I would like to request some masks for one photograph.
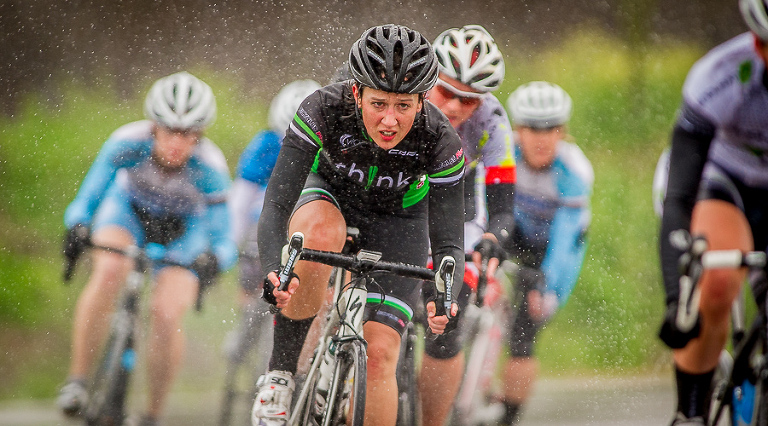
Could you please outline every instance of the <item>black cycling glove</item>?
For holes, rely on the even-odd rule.
[[[701,327],[700,316],[697,316],[695,325],[689,331],[682,331],[677,326],[676,318],[678,313],[679,305],[677,301],[673,301],[668,304],[662,324],[659,331],[659,337],[666,345],[672,349],[680,349],[684,347],[693,339],[699,336]]]
[[[488,259],[493,258],[497,258],[500,262],[506,259],[507,257],[506,253],[499,243],[489,238],[483,238],[474,246],[474,251],[479,252],[484,257]]]
[[[274,306],[277,306],[277,301],[274,295],[274,291],[276,287],[269,279],[268,276],[264,278],[263,287],[262,298],[267,302]],[[295,272],[291,272],[291,281],[294,277],[299,278]],[[272,272],[279,276],[281,270],[277,269]]]
[[[64,281],[69,281],[74,273],[76,262],[79,257],[90,244],[90,229],[85,225],[79,223],[68,229],[65,235],[62,248],[62,252],[65,258],[66,262],[64,274]]]
[[[209,252],[206,252],[199,255],[189,268],[197,274],[201,290],[211,286],[215,284],[215,280],[219,272],[218,261],[215,255]]]
[[[85,225],[79,223],[68,229],[64,238],[63,249],[63,253],[66,258],[73,261],[77,259],[80,255],[90,243],[90,229]]]

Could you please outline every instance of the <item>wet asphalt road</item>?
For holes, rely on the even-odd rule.
[[[670,375],[655,376],[639,376],[612,378],[589,377],[585,378],[545,378],[538,382],[530,405],[524,414],[521,426],[574,426],[578,425],[605,426],[629,426],[668,425],[674,405],[674,392]],[[209,393],[197,393],[191,394],[175,393],[171,399],[165,426],[216,425],[220,393],[216,390]],[[62,418],[53,406],[53,401],[0,401],[0,426],[73,426],[79,424]]]

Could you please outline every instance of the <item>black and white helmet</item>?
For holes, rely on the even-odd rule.
[[[289,126],[301,103],[305,98],[321,87],[319,83],[310,79],[304,80],[297,80],[284,86],[272,100],[269,109],[268,120],[270,128],[276,132],[283,134]]]
[[[489,92],[497,89],[503,80],[505,72],[504,60],[498,47],[491,35],[481,25],[467,25],[458,29],[454,28],[444,31],[435,39],[434,48],[438,59],[440,72],[471,87],[479,92]]]
[[[389,24],[370,28],[364,32],[351,48],[349,56],[349,67],[353,78],[359,83],[365,86],[388,92],[416,94],[425,92],[432,88],[437,79],[438,73],[437,58],[428,40],[418,32],[401,25]]]
[[[536,128],[548,128],[563,125],[569,121],[572,108],[572,101],[569,95],[558,85],[543,81],[533,81],[520,86],[507,98],[507,107],[513,121],[517,125]]]
[[[746,23],[752,32],[756,34],[761,40],[768,41],[768,9],[765,0],[740,0],[739,3],[741,13]]]
[[[205,83],[187,72],[179,72],[160,79],[153,84],[147,96],[144,107],[145,117],[167,128],[183,130],[202,130],[213,121],[216,111],[215,99],[211,88]]]

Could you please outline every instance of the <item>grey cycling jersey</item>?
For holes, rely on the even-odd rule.
[[[465,156],[469,167],[474,168],[481,160],[486,168],[504,165],[514,166],[514,157],[512,149],[512,131],[509,118],[502,105],[494,95],[487,93],[482,97],[482,101],[470,118],[463,123],[456,129],[462,141]]]
[[[764,83],[765,66],[755,50],[752,33],[744,33],[716,47],[696,63],[690,71],[683,87],[683,107],[677,124],[688,132],[713,136],[712,145],[709,152],[708,159],[751,187],[768,188],[768,128],[765,124],[765,113],[768,109],[768,92]]]
[[[467,180],[470,184],[464,185],[465,215],[464,221],[473,221],[495,235],[499,241],[505,240],[513,226],[514,185],[516,178],[512,131],[509,119],[502,105],[493,94],[488,93],[482,96],[482,102],[468,119],[457,128],[468,165]],[[483,188],[470,183],[477,181],[482,182]],[[486,207],[489,214],[488,218],[484,217]],[[465,241],[473,246],[477,241]],[[481,170],[482,176],[477,176],[477,171]],[[478,162],[482,162],[482,167],[478,168]]]

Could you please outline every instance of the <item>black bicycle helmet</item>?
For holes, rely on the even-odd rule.
[[[414,94],[423,93],[432,88],[438,78],[438,65],[437,58],[428,40],[418,32],[401,25],[389,24],[370,28],[363,33],[358,41],[353,44],[349,57],[349,68],[353,78],[362,85],[389,92]]]

